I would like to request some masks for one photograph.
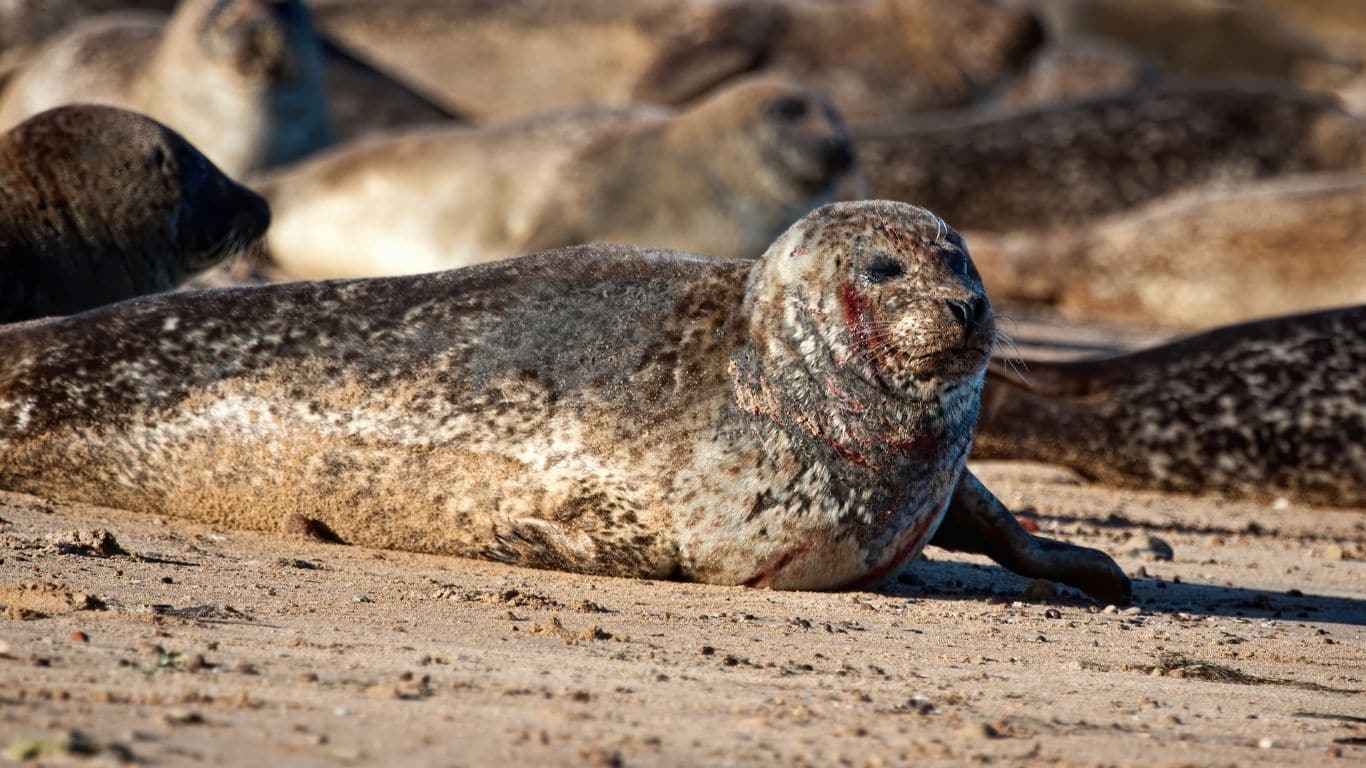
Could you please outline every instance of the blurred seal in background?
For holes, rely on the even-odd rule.
[[[1035,14],[990,0],[845,0],[839,3],[798,0],[595,0],[568,3],[557,0],[320,0],[314,9],[321,27],[333,38],[442,99],[449,108],[475,121],[488,122],[580,105],[619,106],[641,103],[681,106],[746,73],[760,71],[790,78],[828,94],[852,123],[895,118],[921,111],[967,106],[1024,63],[1043,37]]]
[[[927,117],[852,132],[874,197],[921,203],[967,229],[997,231],[1068,226],[1132,207],[1176,191],[1218,183],[1233,187],[1258,178],[1295,173],[1366,169],[1366,122],[1343,111],[1335,99],[1268,82],[1215,81],[1167,85],[1000,116],[948,115],[934,121]]]
[[[1075,320],[1135,323],[1139,325],[1194,328],[1233,323],[1258,317],[1366,302],[1366,174],[1317,174],[1266,181],[1235,190],[1217,189],[1186,193],[1102,220],[1046,235],[972,233],[975,257],[999,302],[1046,304]]]
[[[289,276],[316,278],[414,273],[461,266],[569,244],[600,242],[660,246],[720,257],[757,258],[777,234],[804,214],[830,199],[853,159],[840,117],[820,94],[768,77],[741,80],[677,115],[650,109],[577,111],[481,129],[432,128],[374,137],[335,149],[263,178],[255,185],[270,200],[276,221],[268,235],[270,261]]]
[[[258,239],[268,226],[269,212],[264,199],[223,175],[209,160],[173,131],[143,116],[110,107],[79,105],[58,108],[35,116],[0,136],[0,323],[71,313],[149,293],[166,291]]]
[[[72,102],[102,103],[146,113],[180,132],[230,175],[296,160],[333,142],[334,135],[323,84],[322,53],[307,10],[299,0],[185,0],[170,17],[144,12],[125,12],[92,17],[79,22],[42,47],[13,76],[0,96],[0,127],[10,126],[45,109]]]

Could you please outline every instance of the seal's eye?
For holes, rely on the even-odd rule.
[[[809,107],[806,100],[797,96],[784,96],[769,103],[766,108],[767,113],[772,116],[785,121],[797,121],[807,117]]]
[[[965,253],[959,249],[950,250],[945,253],[945,260],[949,268],[954,272],[966,278],[970,277],[970,272],[969,261]]]
[[[868,281],[875,283],[885,282],[904,275],[905,271],[904,266],[899,262],[886,256],[879,256],[872,261],[865,270]]]

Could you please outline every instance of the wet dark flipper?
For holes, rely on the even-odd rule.
[[[1123,605],[1131,600],[1131,582],[1111,557],[1100,551],[1032,535],[1021,526],[1007,507],[1000,501],[970,472],[965,470],[950,503],[945,519],[930,543],[941,548],[985,555],[1010,570],[1027,577],[1045,579],[1073,586],[1102,601]]]

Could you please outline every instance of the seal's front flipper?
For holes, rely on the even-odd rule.
[[[986,555],[1010,570],[1025,576],[1052,580],[1078,588],[1098,599],[1115,604],[1127,604],[1131,598],[1131,583],[1110,556],[1100,551],[1032,535],[1023,529],[1006,506],[1000,501],[970,472],[965,470],[952,497],[945,519],[930,543],[942,548]]]

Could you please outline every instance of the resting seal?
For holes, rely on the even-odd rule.
[[[1184,328],[1201,328],[1311,309],[1366,302],[1366,242],[1358,226],[1366,219],[1366,174],[1312,174],[1252,184],[1238,190],[1216,189],[1180,195],[1082,226],[1043,235],[1019,233],[991,237],[973,233],[974,252],[997,300],[1047,303],[1069,318]]]
[[[1000,116],[960,116],[852,130],[873,196],[922,204],[952,221],[971,222],[974,230],[995,231],[1068,227],[1181,191],[1217,184],[1234,187],[1251,180],[1295,173],[1366,170],[1366,122],[1343,111],[1335,99],[1269,83],[1216,81],[1205,83],[1177,83]]]
[[[158,119],[181,133],[230,175],[237,176],[248,170],[290,162],[331,143],[334,137],[324,90],[321,51],[306,8],[299,0],[185,0],[171,17],[141,12],[106,14],[79,22],[38,51],[13,78],[0,97],[0,127],[9,127],[36,113],[69,102],[97,102],[134,110]]]
[[[451,268],[560,246],[594,242],[659,246],[721,257],[755,258],[793,221],[832,198],[836,184],[852,163],[852,152],[839,116],[820,95],[769,77],[742,80],[676,115],[659,110],[584,110],[488,128],[437,127],[378,136],[323,153],[255,182],[270,202],[276,220],[267,236],[271,260],[287,275],[309,278],[391,275]]]
[[[1035,460],[1063,464],[1096,481],[1115,485],[1264,498],[1283,495],[1311,503],[1353,507],[1366,506],[1366,305],[1229,326],[1134,353],[1077,362],[1023,362],[1023,379],[994,362],[988,378],[973,457]]]
[[[269,212],[264,199],[223,175],[213,164],[176,133],[147,117],[110,107],[83,105],[58,108],[33,117],[0,137],[0,323],[71,313],[141,295],[168,290],[258,239],[268,226]]]
[[[1028,0],[1038,6],[1052,38],[1062,40],[1097,37],[1123,42],[1155,58],[1166,71],[1178,74],[1216,75],[1249,74],[1294,80],[1311,88],[1330,87],[1360,68],[1360,60],[1331,51],[1314,35],[1287,20],[1281,10],[1268,8],[1262,0]],[[1295,4],[1323,12],[1323,0],[1296,0]],[[1342,12],[1334,21],[1342,29]]]
[[[286,513],[317,519],[352,543],[489,558],[517,564],[590,573],[819,590],[868,583],[892,573],[939,532],[944,542],[985,552],[1021,572],[1076,584],[1108,600],[1127,599],[1129,582],[1104,554],[1029,537],[964,467],[995,330],[993,315],[960,237],[935,216],[912,206],[877,201],[824,206],[776,239],[760,261],[716,261],[670,252],[587,246],[438,274],[373,280],[310,282],[173,294],[134,301],[79,316],[0,330],[0,488],[187,517],[222,525],[272,530]]]
[[[843,0],[837,3],[800,0],[542,0],[329,0],[315,4],[316,18],[327,34],[442,98],[449,107],[483,124],[581,105],[685,104],[746,73],[757,71],[788,78],[828,93],[853,122],[903,116],[922,111],[968,105],[1020,64],[1041,40],[1041,27],[1034,15],[992,0]]]

